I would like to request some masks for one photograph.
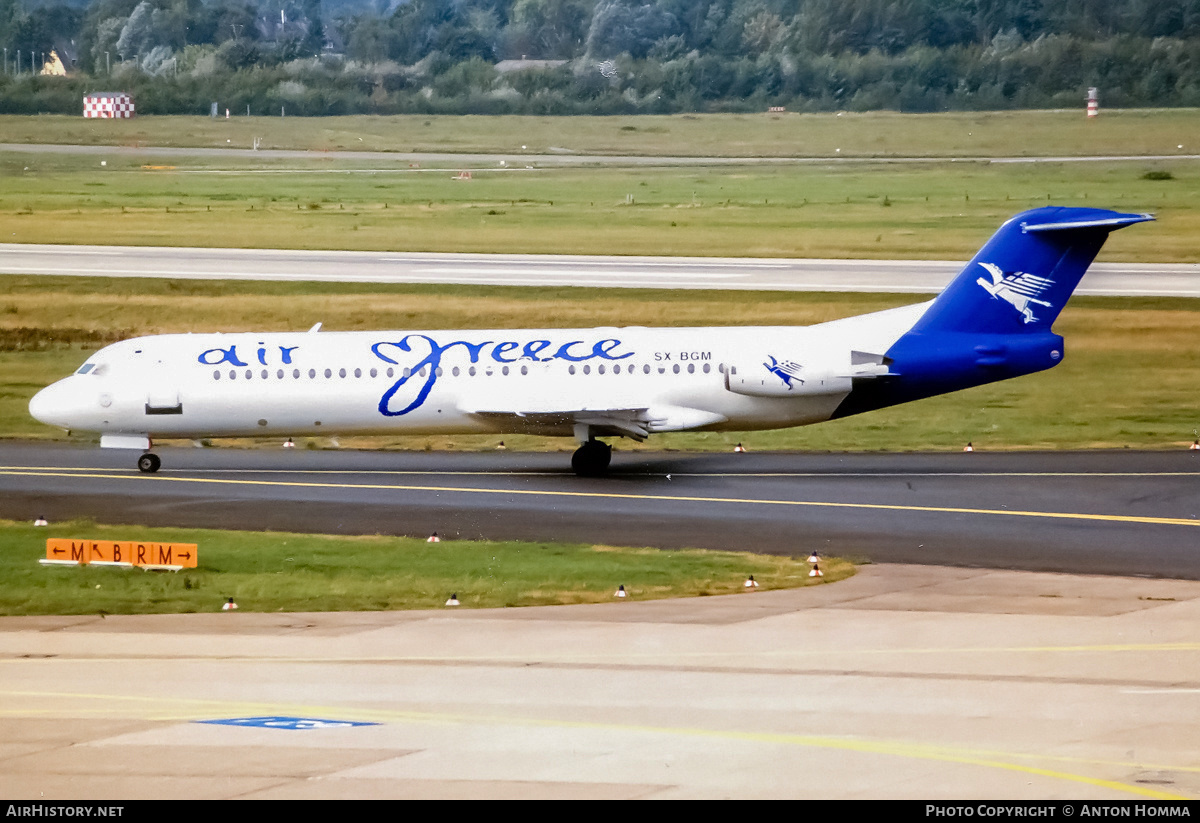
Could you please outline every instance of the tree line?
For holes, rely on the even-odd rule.
[[[5,53],[0,80],[0,112],[78,112],[86,90],[132,91],[140,113],[207,113],[211,102],[257,114],[446,113],[600,114],[759,110],[773,105],[803,111],[891,109],[913,111],[1081,106],[1088,87],[1096,86],[1110,106],[1200,106],[1200,0],[773,0],[96,0],[80,5],[47,0],[0,0],[0,45]],[[34,74],[39,58],[53,49],[69,67],[66,78]]]

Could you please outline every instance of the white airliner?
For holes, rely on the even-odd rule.
[[[74,374],[40,391],[30,402],[30,413],[42,422],[67,429],[100,432],[102,447],[137,449],[142,472],[158,471],[161,459],[150,451],[153,439],[366,434],[519,433],[575,437],[580,444],[571,461],[577,474],[602,474],[608,467],[612,448],[596,438],[620,436],[641,440],[658,432],[759,430],[811,424],[1047,369],[1061,361],[1064,341],[1050,327],[1111,231],[1153,217],[1094,209],[1048,207],[1027,211],[1008,220],[936,300],[807,327],[622,328],[440,331],[329,332],[325,331],[165,335],[131,339],[100,349]]]

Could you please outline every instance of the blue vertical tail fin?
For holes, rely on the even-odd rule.
[[[1150,215],[1121,213],[1097,209],[1047,207],[1021,213],[1006,222],[917,320],[885,353],[890,375],[856,385],[832,416],[841,417],[1049,369],[1063,358],[1063,339],[1050,328],[1112,230],[1153,219]]]
[[[934,302],[912,330],[916,332],[973,332],[989,334],[1038,333],[1048,331],[1102,246],[1110,232],[1132,224],[1154,219],[1147,214],[1125,214],[1101,209],[1048,207],[1027,211],[1013,217],[1001,227]]]

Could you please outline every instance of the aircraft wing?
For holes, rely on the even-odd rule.
[[[516,408],[510,409],[492,409],[463,410],[471,414],[501,425],[505,429],[527,429],[532,433],[549,430],[573,430],[576,425],[588,425],[597,434],[626,436],[640,442],[646,439],[654,422],[647,408],[559,409]]]
[[[653,432],[679,431],[724,422],[728,418],[714,412],[675,406],[664,406],[633,408],[606,407],[602,408],[541,408],[531,406],[520,408],[496,408],[462,409],[467,413],[490,421],[504,429],[526,430],[530,433],[571,432],[579,425],[587,425],[594,436],[625,436],[640,442]]]

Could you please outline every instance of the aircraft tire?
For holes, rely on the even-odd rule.
[[[144,473],[154,473],[158,471],[161,465],[161,461],[159,457],[152,453],[145,453],[138,458],[137,465],[138,469]]]
[[[572,469],[579,476],[600,476],[606,473],[610,463],[612,450],[610,446],[602,442],[593,440],[581,445],[574,453],[572,457]]]

